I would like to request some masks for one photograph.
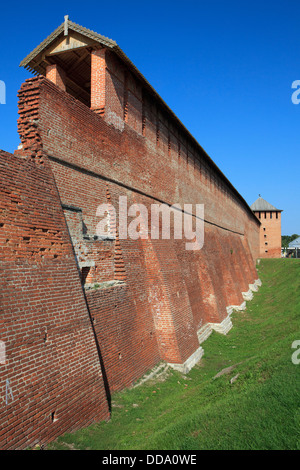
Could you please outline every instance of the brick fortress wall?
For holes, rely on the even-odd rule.
[[[227,307],[241,305],[250,284],[256,280],[255,260],[259,249],[259,222],[235,191],[216,170],[214,165],[156,106],[142,94],[138,84],[127,74],[122,82],[117,82],[116,75],[110,74],[106,81],[105,111],[98,115],[44,78],[29,80],[21,89],[20,109],[27,106],[28,88],[35,87],[38,98],[37,106],[39,117],[38,127],[40,142],[49,158],[66,216],[78,261],[85,272],[87,284],[98,284],[101,288],[88,290],[86,295],[95,326],[111,391],[119,390],[134,381],[161,359],[175,366],[182,365],[201,352],[197,333],[207,325],[221,325],[221,330],[230,324]],[[116,239],[95,240],[96,229],[99,218],[96,214],[98,205],[110,201],[118,213],[120,196],[127,196],[128,206],[134,203],[144,204],[149,210],[153,203],[205,204],[205,238],[203,250],[189,252],[185,248],[185,240],[142,240]],[[122,75],[114,63],[114,73]],[[23,149],[29,141],[23,138]],[[22,120],[19,127],[22,138]]]

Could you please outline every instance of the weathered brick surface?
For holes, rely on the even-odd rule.
[[[126,291],[132,302],[139,302],[134,314],[142,323],[154,321],[158,348],[161,358],[172,363],[184,362],[194,351],[197,346],[197,328],[206,322],[221,322],[226,316],[226,306],[242,303],[242,294],[256,278],[255,261],[258,251],[258,234],[259,224],[251,211],[216,169],[213,164],[200,148],[196,149],[185,135],[181,134],[153,104],[135,107],[134,115],[142,124],[141,108],[145,114],[144,134],[133,127],[130,106],[125,110],[122,130],[90,110],[71,96],[62,92],[47,80],[38,79],[34,82],[39,90],[39,119],[38,130],[45,153],[49,156],[62,202],[66,205],[73,205],[81,209],[84,223],[91,237],[96,233],[96,227],[99,220],[96,215],[98,205],[110,201],[118,212],[118,196],[127,196],[129,206],[133,203],[143,203],[149,210],[152,203],[182,204],[205,204],[205,242],[202,250],[188,253],[185,248],[185,240],[119,240],[126,276]],[[100,274],[105,243],[98,241],[98,254],[95,258],[96,269]],[[104,357],[114,341],[102,340],[100,346]],[[139,363],[140,350],[136,341],[136,348],[132,347],[132,357]],[[109,273],[104,262],[103,271],[112,278],[116,265]],[[127,75],[126,83],[129,90],[135,88]],[[138,328],[130,334],[138,338],[142,331]],[[105,99],[105,107],[111,104],[109,92]],[[143,369],[142,365],[136,368],[136,379]],[[161,119],[151,127],[151,123],[161,114]],[[116,261],[116,249],[112,248],[114,264]],[[150,366],[147,360],[144,365],[144,371]],[[136,97],[142,95],[135,87]],[[111,388],[116,389],[112,377]],[[125,383],[126,369],[126,364],[123,371]],[[112,367],[108,375],[114,376]],[[103,327],[107,319],[103,316]],[[20,105],[25,106],[23,98]],[[142,296],[144,301],[137,300]]]
[[[48,161],[43,163],[29,157],[22,158],[0,151],[0,202],[1,312],[0,337],[6,347],[6,364],[0,364],[0,449],[20,449],[47,442],[64,432],[74,430],[98,420],[109,418],[109,414],[97,347],[82,289],[80,279],[54,179]]]
[[[8,259],[21,258],[30,269],[30,275],[23,282],[26,286],[17,297],[22,309],[27,309],[35,297],[26,298],[26,289],[33,287],[38,299],[51,297],[52,317],[67,322],[70,337],[59,350],[65,358],[58,373],[61,378],[66,368],[76,369],[79,355],[73,354],[71,345],[77,345],[80,337],[88,353],[82,367],[82,387],[68,375],[63,378],[65,387],[75,388],[79,394],[86,389],[79,427],[94,419],[107,418],[107,410],[99,360],[101,364],[107,395],[131,384],[161,360],[174,364],[183,364],[199,347],[197,331],[207,323],[221,323],[227,316],[226,307],[243,303],[243,295],[256,278],[255,261],[259,254],[259,223],[245,202],[201,148],[160,102],[151,95],[112,53],[102,50],[92,52],[92,85],[91,110],[42,76],[29,80],[22,85],[19,95],[19,131],[23,148],[15,153],[23,158],[11,157],[13,162],[29,166],[32,183],[39,182],[34,189],[29,183],[21,192],[12,191],[11,207],[25,196],[31,200],[33,213],[35,205],[44,204],[43,193],[48,199],[54,192],[37,191],[44,183],[44,173],[51,165],[63,213],[56,198],[48,203],[53,221],[45,210],[46,226],[36,222],[35,227],[49,230],[43,237],[29,226],[24,239],[6,244],[4,254]],[[171,240],[147,238],[134,240],[120,236],[119,215],[119,196],[127,197],[128,209],[133,203],[144,204],[149,215],[152,204],[191,204],[194,221],[196,204],[204,204],[204,245],[201,250],[186,251],[186,239],[175,240],[171,226]],[[60,426],[59,431],[77,427],[77,407],[68,409],[68,395],[53,386],[53,392],[60,400],[58,405],[69,410],[67,425],[58,410],[58,421],[46,424],[44,417],[42,439],[56,435],[51,426]],[[97,206],[109,203],[116,209],[116,218],[110,209],[109,216],[111,236],[106,239],[97,238]],[[98,391],[91,394],[89,379],[97,369]],[[78,267],[87,283],[97,285],[84,293],[80,284]],[[46,393],[45,398],[51,405],[40,410],[43,417],[56,409]],[[24,330],[30,332],[26,312],[20,320]],[[46,271],[52,287],[43,283],[39,277]],[[48,352],[40,357],[50,365],[53,358]],[[38,435],[41,427],[33,420],[32,433]],[[15,438],[19,446],[23,436],[18,427]],[[32,419],[36,420],[37,401],[32,406]],[[52,389],[49,378],[46,373],[45,387]],[[100,357],[95,353],[94,330]],[[15,213],[16,225],[22,224],[19,214]],[[73,244],[73,252],[66,230],[65,221]],[[91,400],[95,400],[93,416],[90,412]],[[83,373],[87,364],[92,364],[88,374]],[[142,223],[150,229],[150,218]],[[87,329],[77,328],[81,320]],[[13,171],[11,164],[6,163],[7,171]],[[43,271],[39,270],[37,260],[42,263]],[[85,298],[91,318],[87,316]],[[64,329],[57,328],[57,336]],[[128,224],[134,219],[128,216]]]

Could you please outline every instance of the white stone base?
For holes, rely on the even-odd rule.
[[[249,288],[248,292],[243,292],[242,295],[244,300],[247,301],[251,301],[253,298],[253,291]]]
[[[255,283],[253,284],[249,284],[249,288],[252,292],[256,292],[258,291],[258,287]]]
[[[259,279],[258,279],[254,281],[254,284],[258,286],[259,288],[262,284],[262,281]]]
[[[229,306],[227,307],[226,308],[227,313],[229,316],[233,313],[234,309],[234,306]]]
[[[147,374],[146,374],[134,384],[131,388],[135,388],[152,379],[156,379],[163,374],[169,369],[169,365],[164,362],[161,362],[155,367]]]
[[[169,366],[175,370],[178,371],[183,374],[187,374],[201,358],[203,356],[204,352],[203,348],[201,346],[182,364],[180,364],[168,363],[168,367]]]
[[[228,307],[227,308],[227,309],[231,308],[233,312],[234,311],[242,311],[246,309],[246,301],[243,301],[241,305],[235,305]]]
[[[262,283],[260,279],[256,279],[253,284],[249,284],[249,288],[248,292],[243,292],[242,294],[245,301],[251,301],[253,297],[253,292],[257,292],[259,287],[263,284]]]
[[[230,330],[233,326],[232,322],[230,318],[230,315],[229,315],[220,323],[209,323],[212,329],[219,333],[226,335]]]
[[[210,324],[207,323],[197,331],[197,334],[200,346],[209,336],[210,336],[213,330],[212,329],[210,325]]]

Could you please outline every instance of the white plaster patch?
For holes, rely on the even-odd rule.
[[[105,119],[107,123],[112,125],[117,129],[121,131],[123,131],[125,126],[123,119],[120,117],[113,111],[109,108],[106,111]]]

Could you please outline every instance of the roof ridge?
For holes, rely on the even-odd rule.
[[[82,31],[92,35],[96,37],[109,43],[113,46],[117,46],[117,45],[116,41],[112,40],[112,39],[102,35],[92,30],[78,24],[70,20],[68,20],[68,25],[76,29],[77,29],[81,30],[76,32],[78,32]]]

